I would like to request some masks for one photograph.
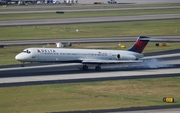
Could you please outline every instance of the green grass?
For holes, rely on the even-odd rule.
[[[144,21],[124,22],[114,22],[104,23],[84,24],[70,24],[58,25],[54,25],[50,26],[53,28],[48,28],[50,27],[46,25],[44,26],[39,26],[35,29],[34,30],[34,26],[22,26],[20,29],[19,26],[11,27],[1,27],[0,33],[1,34],[0,39],[1,40],[12,40],[33,39],[53,39],[58,38],[56,39],[67,38],[79,38],[100,37],[109,37],[130,36],[141,36],[139,35],[151,36],[166,35],[164,36],[173,35],[180,35],[180,19],[176,19],[174,20],[162,20]],[[79,32],[76,32],[76,29],[79,29]],[[178,32],[174,31],[178,30]]]
[[[180,89],[179,91],[180,83],[180,77],[170,77],[168,78],[159,78],[128,80],[124,80],[108,81],[100,82],[78,83],[62,84],[44,85],[28,86],[14,87],[10,87],[0,88],[0,99],[1,97],[0,106],[0,111],[4,113],[10,113],[14,112],[23,113],[41,113],[50,112],[67,111],[78,110],[101,109],[122,108],[133,107],[146,106],[165,105],[180,104]],[[166,103],[162,101],[162,97],[171,97],[175,98],[175,103]]]
[[[93,12],[95,11],[89,12],[68,12],[64,14],[57,14],[56,12],[52,13],[43,13],[27,14],[1,14],[0,16],[1,16],[0,20],[20,20],[24,19],[22,20],[33,19],[44,19],[61,18],[73,18],[77,17],[75,18],[86,17],[95,17],[99,16],[97,17],[104,16],[126,16],[133,15],[154,14],[159,14],[180,13],[180,10],[178,9],[162,9],[154,10],[150,9],[148,10],[134,10],[120,11],[122,10],[116,11],[99,11]]]

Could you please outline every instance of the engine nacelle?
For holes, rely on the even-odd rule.
[[[117,54],[116,57],[116,59],[121,60],[137,60],[139,59],[135,57],[137,56],[132,55],[128,55],[124,54],[126,55],[122,54]]]

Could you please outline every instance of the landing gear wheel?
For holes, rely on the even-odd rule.
[[[96,66],[95,69],[97,71],[101,71],[101,67],[100,66]]]
[[[88,70],[88,66],[87,65],[83,65],[82,69],[85,71]]]

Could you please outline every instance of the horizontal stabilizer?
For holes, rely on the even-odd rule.
[[[142,38],[138,40],[147,41],[170,41],[166,39],[151,38]]]

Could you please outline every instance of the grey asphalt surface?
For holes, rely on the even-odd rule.
[[[71,10],[67,9],[69,10],[43,10],[37,11],[39,10],[35,11],[10,11],[0,12],[0,14],[24,14],[39,13],[56,13],[56,11],[60,11],[65,13],[68,12],[86,12],[101,11],[115,11],[119,10],[117,11],[132,10],[143,10],[158,9],[171,9],[180,8],[180,6],[170,6],[166,7],[144,7],[128,8],[115,8],[99,9],[83,9],[75,10],[77,9]],[[55,6],[58,8],[59,8],[59,6]],[[55,7],[54,5],[53,7]]]
[[[118,4],[165,4],[176,3],[180,3],[180,1],[178,0],[116,0]],[[94,4],[94,2],[100,2],[105,4],[109,3],[107,1],[109,0],[78,0],[79,5],[80,4],[85,4],[83,5],[88,4]],[[62,1],[64,0],[59,0]],[[117,5],[116,3],[115,5]]]
[[[92,23],[109,22],[117,22],[134,21],[151,20],[156,20],[173,19],[178,19],[180,18],[180,14],[155,14],[153,15],[144,15],[128,16],[120,16],[104,17],[96,17],[80,18],[71,18],[55,19],[44,19],[28,20],[14,20],[4,21],[0,21],[0,26],[17,26],[34,25],[48,25],[66,24],[73,24],[88,23]]]
[[[78,111],[62,112],[51,112],[54,113],[179,113],[180,109],[180,105],[168,105],[164,106],[156,106],[146,107],[142,107],[126,108],[113,109],[107,110],[92,110],[82,111]]]
[[[180,3],[180,1],[178,0],[116,0],[118,4],[119,3],[128,3],[126,4],[130,3],[133,4],[131,3],[136,4],[162,4],[163,3],[164,4],[169,3],[167,4],[172,3]],[[97,1],[100,2],[107,3],[108,0],[78,0],[79,3],[88,4],[92,4]]]

